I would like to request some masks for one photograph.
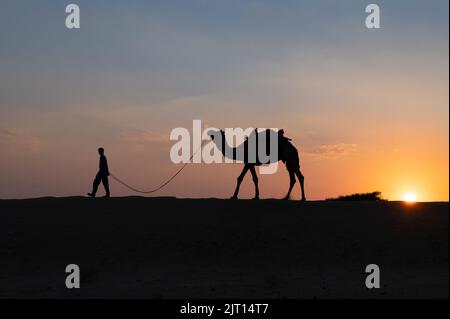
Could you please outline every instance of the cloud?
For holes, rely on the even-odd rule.
[[[320,157],[337,158],[346,155],[353,152],[357,150],[357,144],[337,143],[339,144],[324,144],[310,150],[307,150],[305,153],[309,155],[322,156]]]
[[[22,129],[15,129],[17,128],[12,129],[0,128],[0,142],[2,142],[2,147],[4,150],[8,147],[14,146],[25,147],[26,149],[36,153],[40,151],[44,145],[44,141],[38,137],[32,135]]]
[[[11,130],[3,128],[0,128],[0,138],[10,138],[14,136],[16,134]]]

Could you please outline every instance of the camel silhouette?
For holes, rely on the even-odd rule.
[[[290,141],[292,140],[284,136],[284,130],[275,131],[269,129],[259,132],[255,129],[247,137],[244,142],[235,147],[229,146],[226,140],[224,131],[211,129],[207,133],[224,156],[235,161],[241,161],[244,165],[242,172],[238,177],[235,191],[231,199],[237,199],[239,192],[240,186],[247,172],[250,171],[255,187],[255,197],[252,199],[259,199],[258,177],[256,171],[255,166],[277,162],[280,160],[284,163],[288,171],[290,179],[289,189],[287,194],[283,199],[289,199],[292,190],[296,182],[295,175],[298,179],[301,187],[301,200],[304,201],[306,200],[304,189],[304,177],[300,170],[299,158],[298,151]],[[278,151],[275,157],[271,156],[264,161],[260,161],[258,156],[254,155],[259,154],[258,145],[258,141],[266,141],[265,145],[266,149],[266,154],[270,154],[270,144],[269,142],[272,137],[278,139]],[[249,140],[256,141],[256,152],[253,147],[253,153],[249,153]],[[260,136],[260,134],[265,134],[265,136]]]

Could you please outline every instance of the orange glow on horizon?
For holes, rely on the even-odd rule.
[[[404,194],[404,201],[408,203],[413,203],[417,201],[417,197],[415,193],[414,193],[409,192]]]

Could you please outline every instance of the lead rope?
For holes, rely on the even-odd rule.
[[[142,193],[147,194],[156,192],[163,188],[171,182],[184,168],[188,165],[195,155],[203,146],[206,142],[211,142],[209,141],[203,141],[199,148],[193,153],[189,160],[189,162],[185,163],[184,164],[174,175],[165,182],[158,187],[152,190],[144,191],[145,190],[140,190],[131,186],[114,175],[110,173],[110,176],[119,183],[133,191],[138,193]]]

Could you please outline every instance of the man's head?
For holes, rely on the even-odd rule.
[[[101,147],[99,148],[98,149],[98,153],[101,155],[105,154],[104,153],[104,149]]]

